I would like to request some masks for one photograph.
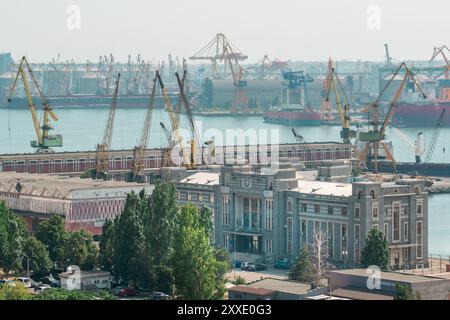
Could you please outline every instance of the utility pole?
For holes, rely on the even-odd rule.
[[[27,277],[30,278],[30,270],[29,265],[30,259],[26,254],[22,254],[24,258],[25,257],[27,260]]]

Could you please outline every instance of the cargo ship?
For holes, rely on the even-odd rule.
[[[428,100],[412,102],[400,102],[397,106],[393,118],[393,124],[400,126],[429,126],[434,127],[437,123],[442,112],[445,108],[445,113],[442,120],[441,125],[446,127],[450,126],[450,80],[444,79],[446,80],[440,80],[437,90],[438,94],[438,98],[434,100]]]
[[[315,111],[306,110],[306,109],[301,110],[295,109],[282,108],[281,110],[266,111],[263,115],[264,121],[268,123],[272,123],[285,125],[302,126],[320,126],[322,117],[320,113]]]

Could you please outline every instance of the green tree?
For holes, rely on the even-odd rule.
[[[116,237],[115,258],[114,276],[129,285],[136,287],[147,286],[145,279],[147,269],[144,263],[148,257],[145,250],[146,242],[141,214],[140,213],[140,200],[139,196],[132,192],[127,197],[123,212],[118,218],[116,222],[117,228],[115,233]]]
[[[97,248],[93,242],[92,237],[90,234],[83,230],[78,231],[74,232],[69,232],[65,242],[64,252],[65,256],[65,260],[64,267],[68,267],[70,265],[75,265],[79,266],[81,270],[90,270],[94,269],[97,265]]]
[[[66,264],[65,259],[66,255],[64,251],[66,246],[66,241],[68,237],[68,234],[65,229],[64,221],[62,217],[58,215],[53,215],[49,220],[41,222],[38,226],[36,234],[36,238],[39,240],[48,248],[50,259],[54,262],[58,263],[58,265],[63,266]]]
[[[194,205],[189,204],[182,207],[177,216],[175,232],[174,250],[172,258],[173,274],[177,297],[182,299],[193,300],[198,299],[202,300],[223,298],[224,290],[224,278],[218,278],[218,272],[219,264],[223,263],[216,260],[213,247],[210,244],[209,237],[204,226],[200,224],[201,218],[198,210]]]
[[[26,240],[24,246],[23,252],[29,259],[29,267],[33,272],[34,276],[43,276],[49,274],[52,267],[52,262],[50,259],[48,251],[43,243],[38,240],[33,236],[29,236]],[[28,260],[23,258],[22,263],[22,270],[27,270],[27,266]]]
[[[376,229],[372,229],[367,236],[365,246],[361,253],[361,263],[364,268],[374,265],[378,266],[382,270],[387,270],[389,266],[390,259],[388,245],[387,241],[382,232]]]
[[[19,284],[14,285],[16,286],[4,285],[0,285],[0,300],[29,300],[33,297],[31,295],[25,287]]]
[[[6,207],[4,203],[0,201],[0,265],[6,273],[13,271],[17,271],[21,269],[22,261],[23,257],[22,256],[24,244],[28,235],[25,225],[19,217]]]
[[[415,298],[412,290],[410,286],[400,284],[396,284],[396,293],[395,300],[414,300],[414,298]]]
[[[308,246],[303,246],[298,256],[289,271],[289,279],[307,283],[312,283],[314,280],[314,273],[312,263],[312,258],[307,247]]]
[[[116,234],[115,236],[116,228],[115,221],[108,219],[105,223],[102,229],[102,236],[100,240],[99,247],[99,262],[102,269],[114,273],[113,269],[115,260],[115,240]]]
[[[233,284],[238,285],[242,285],[246,284],[246,280],[241,276],[238,276],[233,282]]]

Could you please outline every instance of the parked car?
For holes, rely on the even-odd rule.
[[[133,288],[121,288],[123,289],[119,290],[117,295],[120,297],[128,297],[137,296],[138,294],[138,292]]]
[[[275,268],[282,269],[290,269],[292,264],[292,261],[288,259],[280,259],[282,260],[278,260],[274,265]]]
[[[38,293],[42,293],[44,291],[48,289],[51,289],[51,286],[47,284],[42,284],[38,285],[38,286],[34,288],[34,292]]]
[[[240,268],[243,270],[246,270],[248,264],[249,264],[251,263],[247,261],[245,262],[241,262]]]
[[[265,270],[268,268],[265,265],[257,263],[258,264],[252,263],[248,263],[245,268],[245,270],[250,271],[258,271]]]
[[[46,284],[49,285],[54,288],[58,288],[61,287],[60,281],[54,278],[49,276],[47,276],[37,279],[36,280],[42,284]]]
[[[31,279],[27,277],[17,277],[15,280],[15,282],[22,284],[23,286],[27,288],[31,288],[32,286]]]
[[[164,293],[160,292],[152,292],[151,297],[154,300],[169,300],[170,298],[170,296]]]

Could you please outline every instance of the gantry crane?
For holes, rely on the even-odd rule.
[[[165,106],[168,113],[169,117],[172,127],[172,131],[175,136],[175,140],[179,147],[183,157],[184,165],[189,169],[195,169],[195,163],[193,163],[186,153],[183,144],[183,140],[181,135],[179,131],[179,124],[176,117],[174,113],[173,107],[161,77],[158,70],[156,72],[156,79],[158,80],[161,90]]]
[[[153,85],[144,123],[141,134],[139,144],[135,147],[133,152],[134,156],[133,158],[132,175],[132,180],[139,182],[146,182],[144,171],[145,167],[145,152],[148,147],[150,129],[152,120],[152,116],[154,107],[155,94],[156,90],[156,77],[153,80]]]
[[[349,143],[352,138],[356,137],[356,131],[350,129],[350,108],[349,101],[346,94],[343,86],[334,68],[332,68],[329,78],[328,92],[325,93],[325,100],[329,101],[329,96],[331,88],[333,89],[336,104],[342,129],[341,130],[340,135],[344,143]],[[342,107],[341,101],[341,93],[344,104]]]
[[[95,171],[93,175],[96,179],[108,179],[109,163],[109,152],[112,140],[113,131],[114,125],[115,114],[117,105],[117,99],[119,87],[120,77],[120,72],[117,77],[116,83],[110,110],[108,116],[106,125],[102,140],[96,147],[95,166]]]
[[[8,102],[12,102],[12,96],[17,86],[17,82],[20,75],[21,77],[28,102],[28,106],[31,112],[33,122],[37,139],[31,141],[31,146],[36,149],[36,153],[42,153],[55,152],[50,148],[63,146],[63,140],[61,134],[54,135],[50,135],[48,131],[53,130],[49,117],[50,117],[57,122],[58,118],[50,106],[47,100],[44,96],[38,82],[35,77],[25,56],[20,61],[16,75],[8,98]],[[29,82],[27,79],[26,71],[27,71],[41,100],[43,113],[43,123],[41,125],[37,115],[36,108],[33,101],[30,90]]]
[[[405,63],[401,63],[392,76],[375,101],[363,109],[368,112],[372,117],[370,125],[372,125],[372,130],[365,132],[359,132],[359,140],[365,144],[364,149],[359,154],[360,161],[367,161],[370,157],[373,161],[375,174],[378,172],[378,162],[379,146],[381,146],[386,154],[386,158],[391,161],[395,172],[396,170],[396,165],[395,160],[391,152],[383,140],[385,140],[385,131],[394,113],[399,100],[408,81],[412,80],[424,97],[426,96],[416,80],[415,79],[411,70],[407,67]],[[402,69],[404,69],[405,73],[403,78],[389,107],[389,110],[385,118],[382,123],[381,128],[379,125],[379,116],[378,111],[380,103],[380,99],[392,82]],[[373,151],[373,155],[369,154]]]

